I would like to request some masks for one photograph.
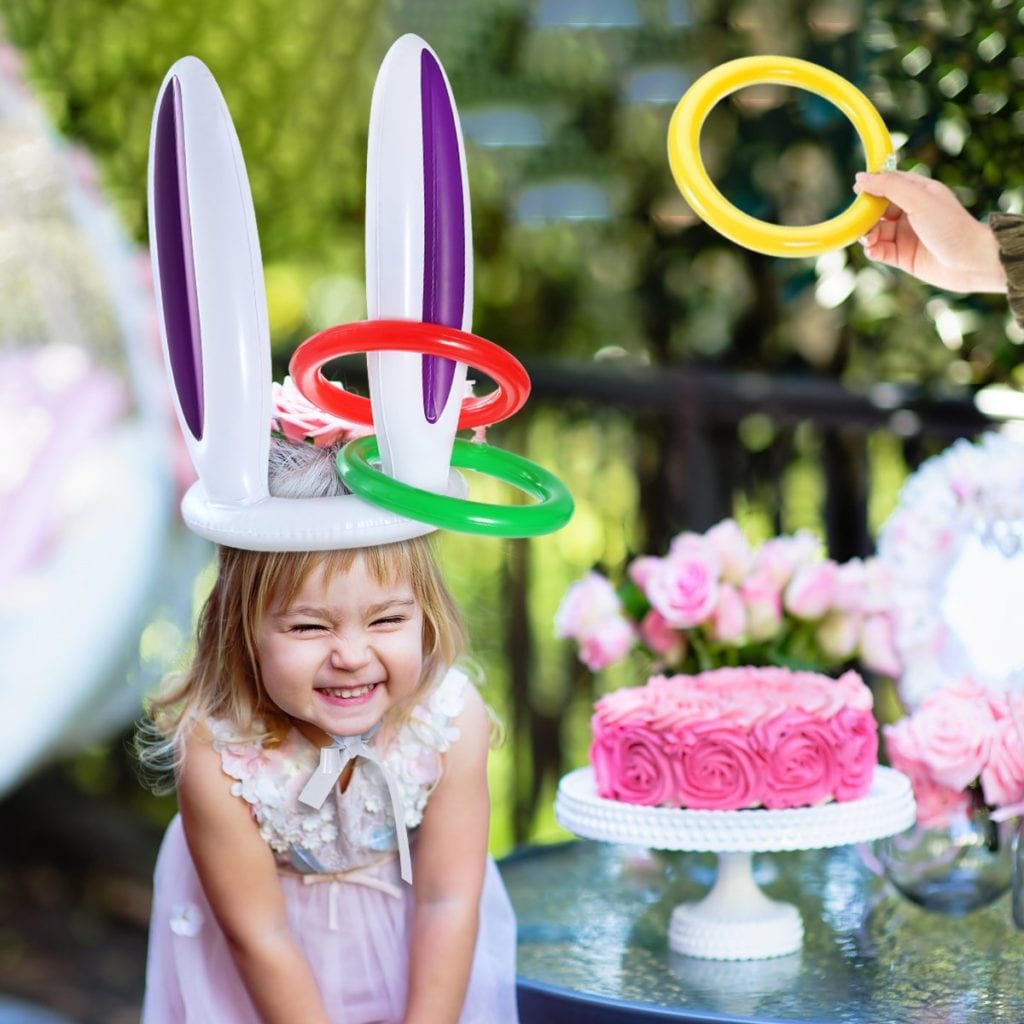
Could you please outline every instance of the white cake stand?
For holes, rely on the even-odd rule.
[[[792,851],[839,846],[887,837],[911,827],[915,821],[915,805],[909,779],[898,771],[878,766],[869,793],[861,799],[808,808],[773,810],[708,811],[638,806],[598,797],[592,767],[578,769],[561,778],[555,804],[555,817],[562,826],[580,837],[657,849],[717,853],[718,875],[714,886],[701,902],[680,904],[671,915],[668,935],[670,948],[682,954],[705,959],[750,960],[787,955],[802,946],[803,924],[795,906],[766,897],[752,875],[753,852]]]

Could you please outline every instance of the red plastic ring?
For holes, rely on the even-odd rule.
[[[417,321],[373,320],[330,327],[310,337],[296,349],[290,361],[289,372],[299,391],[322,410],[354,423],[370,426],[373,422],[370,399],[337,389],[322,375],[321,368],[328,362],[343,355],[372,351],[408,351],[449,358],[481,370],[494,380],[497,386],[489,395],[463,400],[457,430],[487,426],[510,417],[523,406],[530,392],[530,378],[520,362],[505,349],[479,336],[450,327]]]

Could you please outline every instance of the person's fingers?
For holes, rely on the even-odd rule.
[[[871,230],[866,233],[861,242],[865,254],[870,260],[908,270],[913,265],[919,246],[919,240],[907,217],[901,214],[897,217],[880,219]]]
[[[905,215],[904,210],[895,203],[890,201],[882,215],[881,220],[890,221],[896,221]]]
[[[874,240],[868,239],[863,242],[863,250],[866,256],[874,262],[891,263],[894,257],[893,247],[891,243],[886,242],[876,239]]]
[[[864,238],[872,245],[882,242],[893,242],[896,240],[898,231],[900,226],[896,219],[888,219],[882,218],[865,234]]]
[[[901,172],[858,172],[855,176],[854,191],[858,193],[865,192],[888,199],[910,216],[942,202],[951,201],[959,207],[958,202],[948,188],[939,182],[915,173]]]

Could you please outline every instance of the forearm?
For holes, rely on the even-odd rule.
[[[329,1020],[317,985],[307,960],[290,935],[268,943],[229,943],[232,954],[246,988],[258,1012],[261,1024],[295,1024],[296,1020],[308,1024],[329,1024]]]
[[[463,1006],[476,943],[478,924],[478,900],[453,899],[418,905],[414,911],[410,949],[409,992],[404,1024],[455,1024]]]
[[[1007,292],[1007,274],[1004,254],[991,219],[987,225],[983,222],[976,222],[979,228],[974,233],[977,237],[970,249],[969,261],[964,273],[964,281],[962,287],[955,289],[963,292],[994,293],[1002,294]]]

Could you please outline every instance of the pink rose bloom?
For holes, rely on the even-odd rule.
[[[843,673],[836,681],[834,685],[845,705],[857,711],[871,711],[874,705],[872,691],[864,682],[859,673],[851,669]]]
[[[916,741],[911,732],[909,718],[905,718],[892,725],[887,725],[882,729],[890,765],[910,778],[915,798],[917,823],[926,828],[944,828],[957,818],[966,814],[969,807],[969,798],[965,790],[941,786],[935,781],[928,768],[918,757]]]
[[[862,623],[860,637],[860,659],[868,669],[893,678],[898,678],[902,671],[901,660],[896,648],[892,622],[888,614],[870,614]]]
[[[624,658],[633,645],[636,635],[633,625],[622,616],[613,616],[601,620],[577,639],[579,659],[592,671],[598,671]]]
[[[627,571],[629,578],[639,587],[646,592],[647,581],[663,559],[652,556],[641,556],[634,559],[630,564]]]
[[[786,710],[768,722],[754,727],[753,739],[765,763],[764,785],[762,802],[766,808],[773,809],[815,805],[833,796],[839,777],[839,766],[830,724],[795,710]]]
[[[827,559],[823,561],[802,566],[797,569],[786,587],[784,594],[784,607],[797,618],[805,620],[818,620],[832,607],[836,588],[836,563]]]
[[[659,612],[670,626],[685,629],[702,623],[709,617],[717,602],[719,566],[713,556],[694,545],[680,545],[674,552],[660,562],[647,579],[645,590],[652,607]]]
[[[708,632],[712,639],[723,644],[735,644],[744,637],[747,627],[747,612],[738,590],[731,583],[721,583],[718,589],[718,601],[713,611]]]
[[[753,553],[745,534],[733,519],[727,518],[709,529],[705,535],[706,540],[721,566],[721,577],[724,581],[736,585],[740,584],[750,570],[753,560]]]
[[[997,722],[1004,718],[1011,717],[1015,714],[1020,720],[1024,729],[1024,701],[1019,700],[1016,694],[1012,695],[1013,704],[1011,712],[1011,695],[995,691],[984,691],[994,717]],[[973,679],[967,678],[968,685],[976,686]]]
[[[771,574],[765,571],[756,571],[740,586],[740,593],[747,611],[749,636],[756,641],[770,639],[778,634],[782,626],[782,606],[781,591]]]
[[[679,803],[686,808],[718,810],[740,809],[756,806],[763,801],[761,780],[764,769],[763,761],[752,749],[747,735],[740,729],[704,724],[681,729],[676,736],[678,752],[674,759],[675,779]]]
[[[908,728],[916,746],[916,756],[927,768],[931,777],[940,785],[955,790],[962,790],[978,777],[987,761],[995,728],[995,719],[983,695],[971,689],[946,688],[929,694],[911,718]]]
[[[591,571],[569,587],[562,599],[555,615],[555,636],[579,640],[584,635],[592,631],[593,627],[604,620],[618,617],[622,606],[621,601],[611,583],[599,573]]]
[[[754,571],[765,571],[773,580],[780,590],[785,587],[797,569],[814,561],[820,552],[821,542],[812,534],[807,531],[800,531],[796,535],[777,537],[768,540],[761,545],[755,557]]]
[[[988,762],[982,770],[980,776],[983,795],[986,803],[992,806],[1006,806],[1020,802],[1024,797],[1024,740],[1014,718],[1006,717],[998,720],[995,725]]]
[[[888,564],[875,556],[864,561],[864,588],[861,609],[864,613],[880,613],[887,612],[891,606],[891,574]]]
[[[851,658],[857,649],[860,636],[861,620],[859,615],[848,612],[834,611],[828,614],[817,629],[815,635],[816,640],[823,653],[831,659],[842,662]]]
[[[670,543],[668,552],[666,557],[670,558],[678,555],[704,557],[715,559],[715,551],[704,535],[691,531],[684,531],[673,538]]]
[[[651,609],[640,623],[640,636],[644,644],[652,651],[666,661],[671,663],[682,657],[686,649],[686,641],[683,634],[669,625],[661,614],[656,609]]]
[[[851,613],[860,612],[864,604],[866,589],[866,571],[863,561],[857,557],[838,565],[835,577],[835,592],[833,598],[833,607],[835,611]]]
[[[831,719],[830,724],[836,743],[839,770],[834,792],[835,800],[842,801],[857,799],[866,795],[870,789],[878,754],[878,731],[876,719],[870,711],[859,711],[846,707]]]
[[[671,762],[664,751],[662,739],[641,727],[621,727],[596,736],[591,746],[590,756],[594,769],[597,792],[602,797],[645,806],[676,805]]]
[[[966,791],[959,791],[940,786],[927,777],[915,779],[911,778],[916,804],[916,819],[923,827],[945,829],[953,821],[966,818],[970,812],[970,799]]]
[[[326,447],[340,440],[349,440],[373,433],[373,427],[355,424],[325,412],[305,398],[289,376],[285,376],[283,383],[272,382],[272,427],[290,441],[296,443],[311,441],[316,447]],[[336,382],[330,382],[341,390],[345,390]]]
[[[885,725],[882,729],[887,755],[892,766],[908,774],[912,774],[896,764],[897,760],[904,764],[917,764],[921,769],[925,768],[921,759],[916,737],[911,728],[912,720],[910,716],[906,716],[893,723]]]

